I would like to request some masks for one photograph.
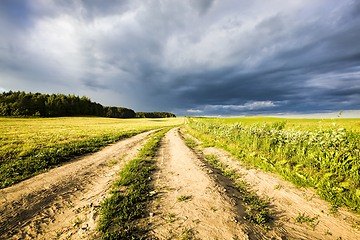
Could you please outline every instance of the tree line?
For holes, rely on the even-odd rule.
[[[117,107],[103,106],[99,103],[93,102],[85,96],[81,97],[73,95],[55,94],[27,93],[18,91],[16,92],[10,91],[6,92],[0,93],[0,116],[27,116],[50,117],[73,116],[84,115],[117,118],[133,118],[138,117],[134,110],[123,107]],[[140,117],[177,117],[173,114],[164,112],[154,112],[149,114],[145,112],[141,112]]]
[[[167,112],[136,112],[136,117],[139,118],[163,118],[176,117],[175,114]]]

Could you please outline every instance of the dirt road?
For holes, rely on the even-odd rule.
[[[218,173],[217,169],[213,169],[203,162],[198,154],[188,148],[180,137],[177,131],[174,129],[167,133],[159,152],[158,165],[158,170],[154,176],[155,181],[154,183],[158,190],[158,201],[155,201],[150,211],[152,216],[148,219],[151,225],[150,232],[152,238],[157,239],[171,239],[177,237],[191,236],[197,239],[279,239],[284,235],[279,231],[270,231],[266,232],[261,229],[243,220],[242,216],[245,216],[245,208],[238,199],[233,198],[233,194],[239,194],[236,189],[232,186],[232,182]]]
[[[329,209],[329,204],[319,199],[312,190],[295,188],[292,184],[282,180],[274,174],[266,173],[252,169],[245,169],[238,160],[233,159],[230,154],[220,149],[210,148],[197,148],[198,151],[192,151],[184,143],[177,131],[174,129],[167,133],[159,152],[157,163],[158,169],[154,176],[154,184],[157,189],[157,199],[153,203],[149,211],[148,221],[150,225],[150,238],[157,239],[171,239],[175,238],[184,239],[349,239],[360,239],[360,232],[351,227],[351,219],[360,219],[346,210],[340,209],[337,214],[330,214]],[[228,168],[240,173],[242,179],[248,183],[248,189],[256,192],[259,197],[263,199],[269,197],[269,208],[273,212],[270,224],[271,230],[266,231],[242,219],[246,215],[244,203],[233,196],[239,194],[232,181],[227,177],[222,176],[220,171],[204,162],[204,154],[213,154],[222,162],[228,165]],[[314,222],[301,222],[296,220],[300,213],[305,218],[315,217]]]
[[[149,207],[147,216],[139,222],[149,228],[147,239],[298,239],[360,239],[360,232],[351,227],[351,222],[359,217],[342,209],[336,214],[329,213],[329,204],[319,199],[312,190],[300,189],[272,174],[243,167],[239,161],[231,157],[229,153],[219,149],[198,147],[196,151],[187,147],[177,129],[176,127],[168,132],[162,142],[156,158],[157,168],[152,178],[156,193],[151,193],[155,199]],[[100,202],[107,196],[107,192],[118,171],[130,160],[134,158],[144,139],[151,132],[141,134],[108,147],[97,153],[83,157],[65,165],[6,189],[0,190],[0,234],[0,239],[100,239],[98,233],[94,230],[99,217],[97,211]],[[242,179],[248,183],[248,189],[254,191],[262,199],[269,197],[269,208],[273,212],[270,224],[271,230],[265,230],[245,220],[246,208],[241,200],[234,197],[240,194],[228,177],[222,175],[221,171],[212,167],[204,161],[204,154],[213,154],[230,169],[240,173]],[[312,224],[306,221],[302,223],[296,220],[300,213],[305,217],[316,217]],[[109,168],[110,161],[121,160]]]
[[[11,187],[0,190],[0,239],[85,239],[96,238],[96,233],[95,228],[98,217],[97,211],[99,204],[107,195],[107,191],[116,177],[115,173],[119,171],[126,162],[136,156],[137,150],[141,148],[141,142],[154,131],[150,131],[119,142],[113,145],[107,147],[97,153],[85,156],[59,167],[24,181]],[[115,163],[117,161],[119,162],[110,166],[111,162]]]

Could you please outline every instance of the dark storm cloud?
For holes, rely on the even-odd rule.
[[[360,2],[351,0],[295,1],[286,2],[278,0],[265,1],[205,0],[171,1],[162,0],[154,1],[101,1],[89,0],[37,1],[2,0],[0,7],[0,90],[16,90],[71,93],[85,95],[95,101],[107,105],[132,107],[137,111],[172,111],[179,115],[249,115],[283,113],[313,113],[360,109]]]
[[[0,2],[0,12],[2,16],[4,16],[3,20],[6,20],[1,24],[10,26],[14,28],[14,30],[23,30],[27,28],[31,22],[31,16],[29,12],[29,7],[27,3],[22,1],[17,1],[5,0]]]
[[[198,11],[200,15],[202,15],[206,13],[211,7],[214,1],[215,0],[191,0],[190,2]]]

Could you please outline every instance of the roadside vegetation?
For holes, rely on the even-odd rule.
[[[190,119],[188,130],[191,134],[202,141],[205,146],[219,147],[231,153],[244,163],[249,166],[276,173],[299,187],[310,187],[316,190],[319,196],[331,203],[333,209],[341,206],[346,207],[356,213],[360,213],[360,132],[344,129],[335,124],[330,126],[318,125],[317,127],[313,125],[297,127],[293,125],[287,126],[287,121],[277,121],[270,123],[261,122],[249,123],[236,122],[231,124],[227,120],[201,119]]]
[[[342,127],[348,130],[354,130],[360,132],[360,118],[342,118],[340,112],[337,118],[327,119],[328,118],[320,119],[311,119],[289,118],[262,117],[253,117],[231,118],[206,118],[206,121],[210,121],[215,123],[219,123],[219,122],[223,123],[232,124],[241,122],[243,124],[256,124],[266,122],[267,124],[271,124],[277,122],[286,121],[286,125],[284,127],[285,130],[290,130],[294,128],[301,130],[308,130],[312,129],[315,130],[320,127]],[[201,120],[200,118],[197,120]]]
[[[107,145],[128,137],[133,136],[142,132],[163,127],[179,125],[183,123],[184,118],[150,119],[121,119],[93,117],[65,117],[61,118],[0,118],[0,188],[4,188],[30,177],[36,175],[71,159],[76,156],[97,151]]]
[[[248,221],[263,228],[265,231],[270,229],[269,221],[270,222],[272,213],[269,209],[268,204],[268,199],[261,199],[257,196],[255,192],[247,190],[247,183],[241,179],[240,174],[231,169],[228,165],[219,161],[215,155],[205,155],[205,161],[216,169],[220,170],[222,175],[229,178],[233,183],[235,188],[239,191],[239,195],[234,195],[233,197],[241,200],[246,208],[246,214],[243,218]],[[187,146],[194,149],[197,145],[194,140],[188,137],[185,137],[185,142]],[[211,211],[216,211],[216,209],[212,207]]]
[[[159,142],[170,128],[166,128],[158,131],[153,135],[149,139],[146,143],[140,150],[137,158],[130,161],[119,173],[120,178],[114,183],[111,192],[111,196],[105,199],[101,206],[100,211],[101,215],[98,226],[98,231],[102,232],[102,239],[106,240],[119,239],[145,239],[144,234],[145,236],[146,229],[139,227],[136,220],[144,216],[147,205],[151,199],[151,193],[152,188],[149,184],[151,180],[151,174],[155,167],[154,160],[152,160],[159,146]]]

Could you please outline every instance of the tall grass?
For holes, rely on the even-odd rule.
[[[178,125],[183,122],[183,118],[159,119],[116,119],[93,117],[66,117],[64,118],[29,118],[25,119],[17,118],[0,118],[0,188],[4,188],[30,177],[45,171],[61,163],[69,160],[75,156],[97,151],[108,144],[118,141],[124,138],[130,137],[145,131],[162,127]]]
[[[318,194],[334,206],[344,206],[360,214],[360,132],[351,131],[341,128],[325,126],[308,130],[285,129],[286,121],[276,122],[269,124],[264,123],[246,124],[239,123],[229,124],[201,120],[203,121],[190,121],[189,126],[198,132],[198,136],[208,145],[221,147],[230,152],[242,161],[257,168],[277,173],[298,186],[309,187],[316,189]]]
[[[300,130],[304,130],[315,129],[321,126],[323,127],[340,126],[353,130],[360,132],[360,118],[344,118],[340,117],[331,119],[312,119],[290,118],[286,118],[264,117],[243,117],[239,118],[208,118],[204,119],[207,121],[209,120],[213,122],[220,122],[225,123],[232,124],[240,122],[244,124],[255,124],[263,122],[270,123],[285,121],[287,122],[285,129],[295,128]],[[201,120],[199,117],[197,120]]]

